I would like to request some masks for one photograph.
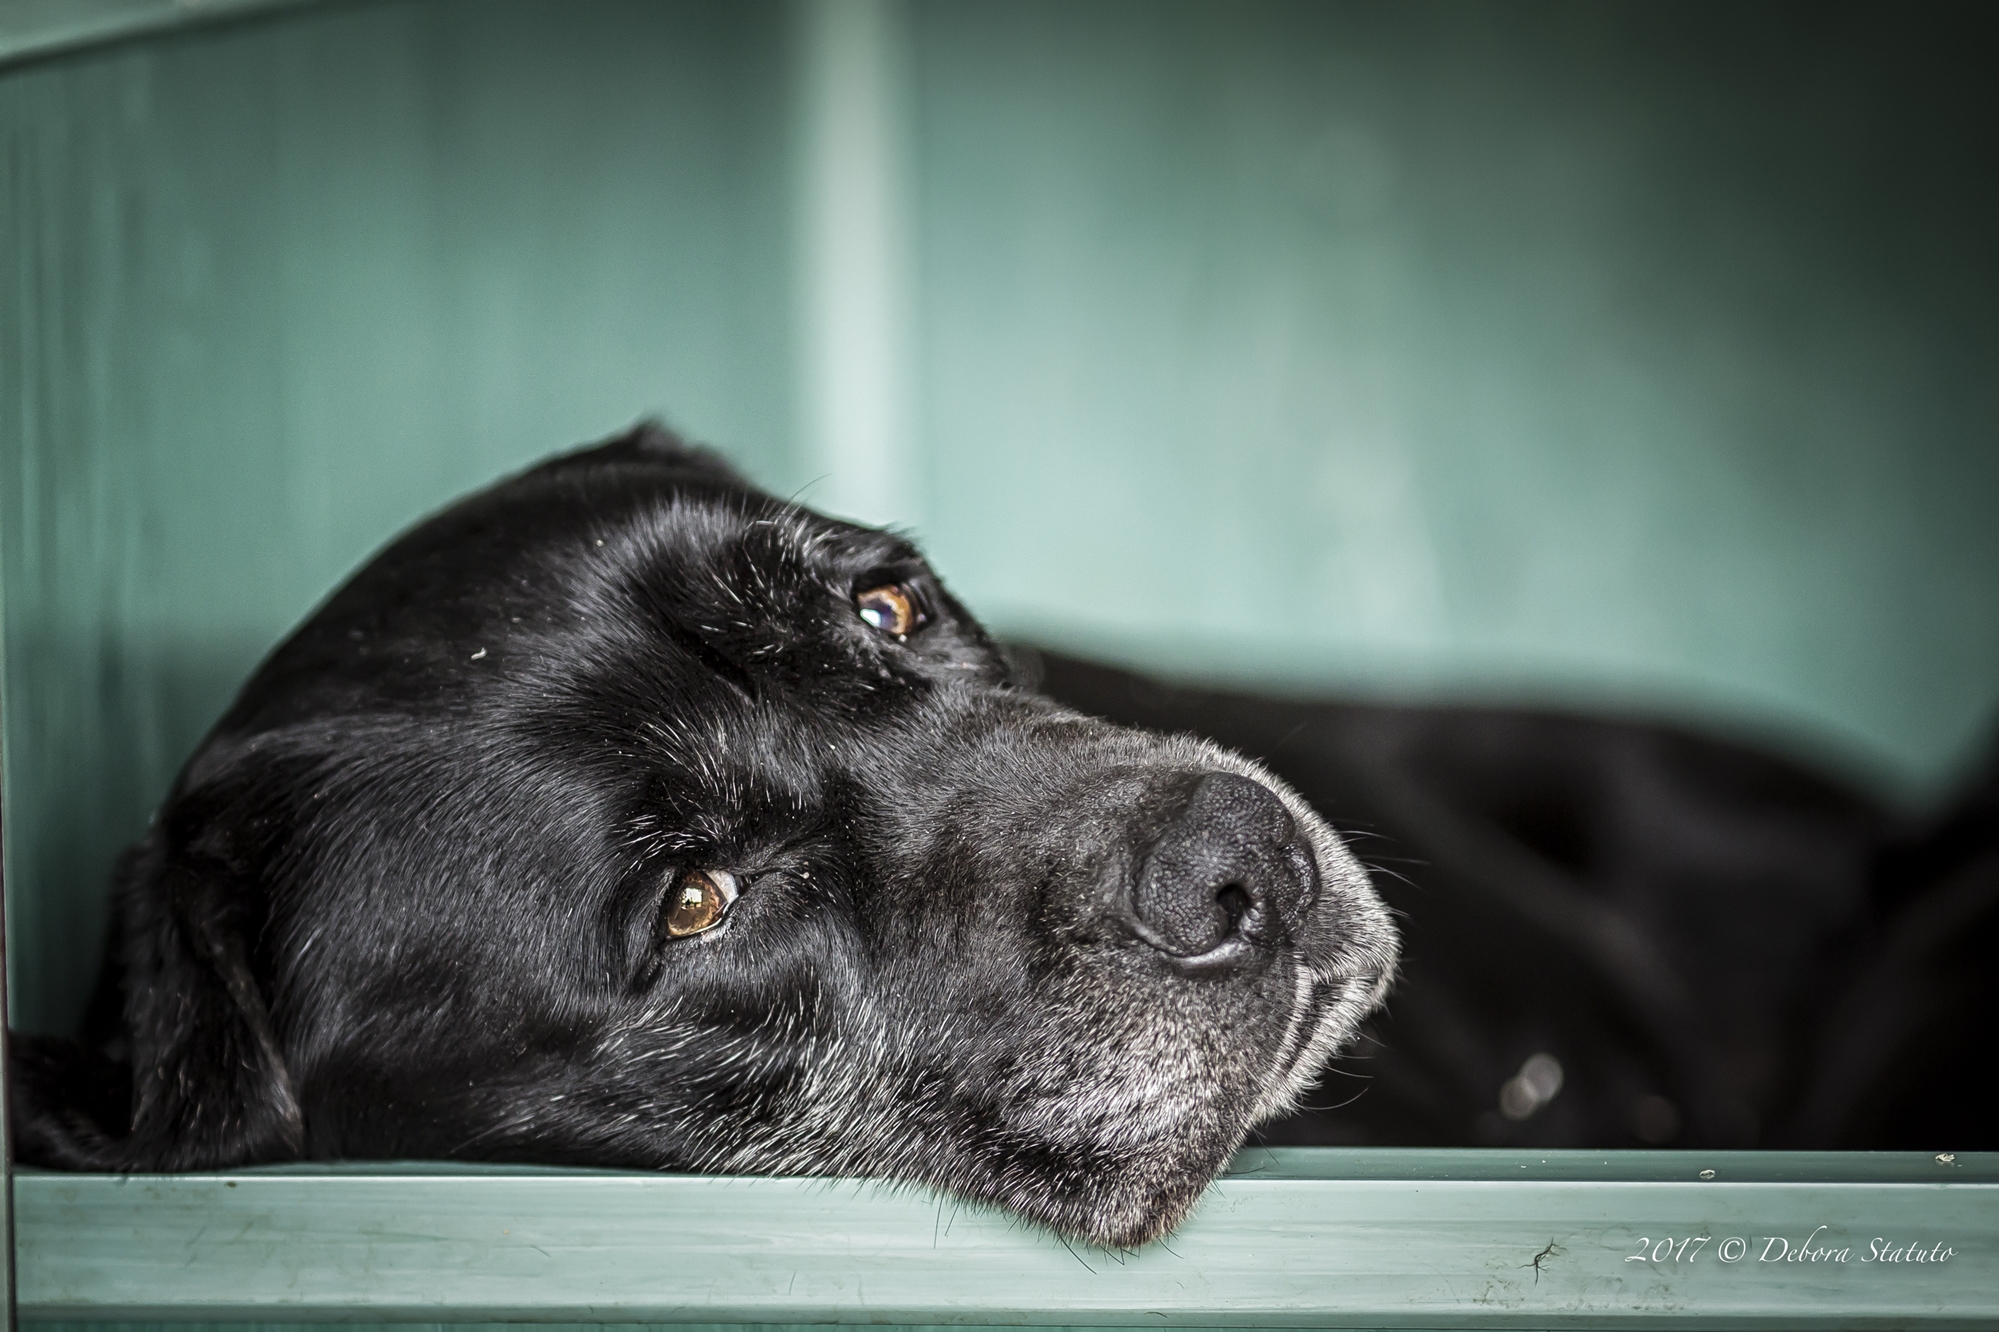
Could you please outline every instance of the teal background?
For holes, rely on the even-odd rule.
[[[999,630],[1186,676],[1410,698],[1477,696],[1635,710],[1763,737],[1913,804],[1941,792],[1982,742],[1999,698],[1999,286],[1990,39],[1982,9],[1580,5],[1066,4],[890,3],[904,60],[912,435],[904,514],[959,592]],[[433,2],[312,5],[35,59],[0,71],[0,591],[4,591],[7,863],[15,1021],[41,1031],[73,1024],[94,970],[108,867],[255,659],[365,554],[413,518],[509,468],[655,412],[727,450],[759,481],[810,500],[830,467],[798,425],[796,10],[784,4]]]
[[[1933,789],[1989,726],[1999,694],[1999,278],[1991,34],[1949,9],[1661,5],[1021,4],[930,5],[918,10],[925,417],[933,551],[982,612],[1009,630],[1184,673],[1417,697],[1451,694],[1624,706],[1764,732],[1906,796]]]

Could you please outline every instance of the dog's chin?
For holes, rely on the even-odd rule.
[[[1373,1006],[1384,983],[1370,978],[1333,982],[1337,997],[1317,1012],[1303,1016],[1298,1032],[1281,1055],[1259,1075],[1244,1078],[1246,1095],[1205,1097],[1163,1114],[1158,1106],[1133,1117],[1148,1120],[1142,1141],[1125,1137],[1049,1153],[1090,1164],[1048,1174],[1020,1171],[1010,1188],[988,1194],[985,1199],[1027,1216],[1063,1234],[1110,1249],[1133,1249],[1175,1231],[1188,1217],[1256,1125],[1288,1112],[1315,1084],[1327,1061],[1347,1042],[1360,1017]]]
[[[1282,1046],[1265,1066],[1218,1078],[1208,1094],[1133,1105],[1127,1123],[1144,1126],[1139,1134],[1082,1133],[1088,1145],[1049,1152],[1051,1157],[1090,1161],[1090,1165],[1036,1178],[1018,1177],[1015,1186],[987,1198],[1073,1237],[1109,1248],[1134,1248],[1172,1232],[1184,1222],[1255,1126],[1290,1112],[1317,1084],[1328,1063],[1353,1037],[1362,1019],[1377,1006],[1391,981],[1385,964],[1361,972],[1321,970],[1298,958],[1301,996]],[[1061,1187],[1050,1188],[1050,1177],[1062,1179]],[[1348,965],[1355,960],[1343,954],[1337,961]]]
[[[1244,1136],[1240,1131],[1230,1136],[1158,1151],[1117,1170],[1079,1181],[1065,1193],[1046,1191],[1037,1182],[994,1200],[1061,1233],[1107,1249],[1135,1249],[1175,1231],[1195,1209],[1211,1181],[1224,1170]]]

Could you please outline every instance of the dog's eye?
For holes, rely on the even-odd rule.
[[[736,877],[725,871],[696,871],[683,874],[672,889],[665,920],[666,932],[670,938],[682,938],[702,933],[718,925],[739,893]]]
[[[915,631],[925,621],[919,602],[905,584],[889,584],[868,589],[856,595],[855,604],[859,616],[873,628],[882,633],[903,637]]]

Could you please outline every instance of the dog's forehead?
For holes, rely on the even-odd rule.
[[[509,807],[515,832],[539,827],[566,846],[579,837],[683,860],[751,858],[810,835],[836,810],[854,809],[858,828],[920,755],[951,743],[949,723],[1005,676],[1004,661],[901,536],[825,518],[724,476],[625,465],[533,473],[454,506],[383,553],[268,662],[189,777],[195,783],[290,746],[313,773],[368,734],[360,800],[394,772],[393,792],[415,788],[415,773],[457,773],[431,801],[433,824],[484,828],[495,808]],[[921,586],[933,620],[905,642],[862,620],[853,598],[876,578]]]
[[[615,562],[606,573],[647,579],[686,596],[710,596],[727,605],[784,601],[827,589],[844,597],[863,576],[907,573],[923,566],[923,556],[909,540],[895,533],[841,522],[744,487],[727,489],[679,489],[645,497],[642,502],[589,523],[593,549]]]
[[[528,472],[463,501],[429,519],[385,550],[351,584],[375,612],[392,605],[421,620],[433,619],[442,607],[518,611],[523,602],[573,603],[586,609],[596,592],[645,579],[659,591],[732,603],[745,597],[839,587],[874,569],[920,565],[921,554],[898,534],[838,521],[769,494],[734,475],[658,464],[589,465],[579,462]],[[337,612],[345,597],[337,596],[327,610]]]
[[[945,591],[912,543],[901,535],[834,520],[742,486],[690,486],[592,504],[546,535],[513,583],[540,602],[538,623],[502,626],[517,643],[513,663],[525,688],[508,689],[513,715],[547,739],[610,743],[718,796],[752,792],[769,775],[844,766],[855,747],[880,743],[873,729],[892,715],[903,724],[905,742],[928,730],[917,705],[942,685],[976,689],[1003,681],[1005,664],[977,624]],[[854,595],[882,583],[908,583],[930,618],[922,632],[903,637],[883,633],[860,617]]]
[[[228,737],[401,718],[421,726],[442,717],[495,723],[559,715],[598,731],[607,716],[583,717],[590,694],[624,721],[669,714],[684,722],[729,703],[726,675],[782,687],[803,680],[836,691],[876,679],[880,665],[860,643],[850,599],[860,578],[929,575],[912,543],[896,535],[829,519],[760,491],[720,465],[684,466],[682,456],[629,458],[599,450],[515,477],[433,516],[377,554],[265,661],[217,732]],[[967,647],[983,637],[968,620],[936,639]],[[226,743],[196,765],[204,772],[235,747]],[[939,606],[963,618],[940,590]],[[810,705],[810,689],[793,699]]]

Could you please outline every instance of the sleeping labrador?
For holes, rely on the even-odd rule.
[[[907,541],[781,502],[654,426],[510,478],[415,527],[362,569],[266,660],[179,776],[148,835],[120,863],[103,1028],[83,1044],[22,1039],[15,1055],[17,1145],[22,1160],[80,1169],[184,1170],[293,1159],[452,1158],[731,1172],[877,1176],[935,1185],[1106,1245],[1138,1245],[1177,1225],[1251,1128],[1291,1107],[1390,985],[1397,936],[1365,873],[1320,816],[1264,768],[1220,747],[1095,721],[1032,693]]]

